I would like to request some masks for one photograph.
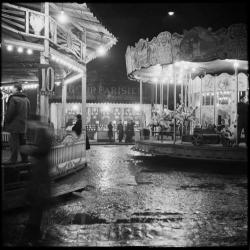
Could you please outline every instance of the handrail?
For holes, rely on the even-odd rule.
[[[45,39],[44,29],[45,25],[45,14],[40,12],[36,11],[23,7],[7,3],[3,3],[2,6],[1,16],[2,24],[1,23],[2,28],[7,29],[13,32],[21,34],[27,36],[40,38]],[[49,15],[49,31],[50,37],[48,38],[50,42],[70,53],[74,55],[80,61],[84,60],[83,56],[84,58],[86,44],[82,41],[74,34],[61,25],[53,18]],[[3,9],[7,7],[11,9]],[[20,10],[19,14],[16,10]]]

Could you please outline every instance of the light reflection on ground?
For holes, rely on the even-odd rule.
[[[76,246],[185,246],[224,246],[247,245],[247,179],[245,171],[236,166],[225,166],[208,163],[193,163],[158,157],[153,157],[132,151],[130,146],[92,146],[88,152],[89,162],[88,167],[74,178],[88,180],[88,186],[81,193],[81,197],[72,197],[54,204],[45,214],[43,223],[44,235],[43,244],[47,245]]]

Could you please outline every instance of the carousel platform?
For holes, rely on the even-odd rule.
[[[149,140],[139,140],[135,142],[134,150],[154,155],[158,155],[165,156],[182,159],[203,160],[208,161],[243,162],[241,163],[247,162],[248,158],[247,151],[247,147],[245,143],[241,143],[236,147],[225,147],[220,144],[206,144],[198,146],[194,146],[191,142],[182,142],[181,140],[177,140],[175,143],[170,140],[158,140],[154,138],[150,138]]]

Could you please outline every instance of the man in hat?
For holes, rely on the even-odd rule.
[[[22,91],[22,87],[21,83],[19,83],[14,85],[14,92],[9,98],[7,104],[7,110],[5,118],[5,130],[10,133],[10,142],[11,156],[9,160],[4,164],[13,164],[17,163],[18,158],[18,154],[20,151],[20,145],[25,145],[27,140],[25,140],[27,129],[27,121],[30,110],[30,102],[26,95]],[[27,155],[20,153],[22,162],[28,162],[28,158]]]

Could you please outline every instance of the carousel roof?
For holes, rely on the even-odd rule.
[[[155,79],[160,82],[173,82],[173,65],[175,66],[176,70],[176,78],[179,79],[185,76],[185,74],[190,74],[193,79],[197,76],[203,76],[207,74],[214,75],[218,75],[222,73],[235,74],[235,61],[237,64],[237,73],[243,72],[244,73],[248,73],[248,61],[244,60],[232,60],[228,59],[222,60],[218,59],[213,61],[205,62],[193,62],[181,61],[177,64],[160,65],[156,65],[134,71],[132,76],[129,77],[133,80],[136,79],[145,82],[154,83]],[[181,81],[177,80],[177,84]]]
[[[126,61],[127,74],[129,79],[152,83],[158,81],[173,81],[173,69],[179,79],[189,73],[193,78],[205,74],[216,74],[225,73],[234,74],[237,66],[237,71],[246,73],[248,71],[247,50],[247,32],[245,24],[234,24],[227,28],[222,28],[216,31],[212,31],[211,28],[206,29],[202,27],[195,27],[181,34],[173,33],[166,31],[161,33],[150,41],[147,39],[141,39],[134,46],[128,46],[125,57]]]

